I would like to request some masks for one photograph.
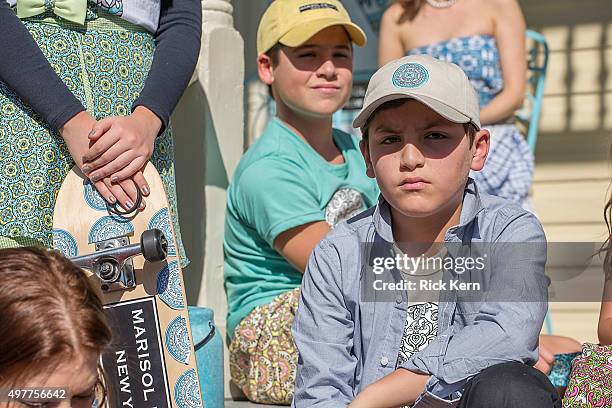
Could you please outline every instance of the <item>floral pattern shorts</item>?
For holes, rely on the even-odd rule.
[[[251,401],[264,404],[289,405],[293,398],[298,353],[291,332],[291,328],[299,302],[300,287],[277,296],[271,303],[256,307],[236,328],[233,339],[229,347],[231,379]]]

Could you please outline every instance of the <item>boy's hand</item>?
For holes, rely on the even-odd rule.
[[[549,374],[552,368],[554,361],[554,356],[548,349],[544,347],[540,343],[539,350],[539,358],[537,362],[534,367],[543,373],[547,375]]]
[[[110,117],[103,119],[94,127],[89,139],[93,144],[83,158],[83,170],[93,182],[108,178],[114,183],[130,178],[143,168],[153,153],[155,140],[161,128],[162,122],[155,114],[145,107],[138,106],[131,116],[119,117]],[[142,192],[149,191],[143,178],[139,185]]]

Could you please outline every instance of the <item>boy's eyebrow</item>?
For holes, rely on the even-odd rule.
[[[425,125],[419,127],[420,130],[426,130],[434,127],[441,126],[451,126],[453,123],[447,120],[441,120],[437,118],[436,119],[432,119],[425,123]]]
[[[431,128],[443,126],[447,127],[453,125],[453,123],[448,123],[447,121],[443,121],[438,119],[431,119],[421,126],[418,126],[418,130],[422,131],[427,130]],[[400,133],[401,131],[400,129],[392,127],[384,123],[377,125],[373,130],[378,132],[393,133]]]
[[[391,133],[397,133],[401,132],[397,129],[389,126],[383,123],[379,124],[374,128],[374,131],[380,132]]]

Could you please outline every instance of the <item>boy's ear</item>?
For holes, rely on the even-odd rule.
[[[271,85],[274,81],[273,63],[269,55],[264,54],[260,54],[257,59],[258,73],[260,79],[263,83],[267,85]]]
[[[470,168],[475,171],[479,171],[483,168],[488,154],[490,143],[490,135],[489,131],[485,129],[481,129],[475,134],[471,149],[470,150],[472,154],[472,159]]]
[[[371,178],[375,178],[375,174],[374,173],[373,168],[370,157],[369,150],[367,146],[367,141],[363,139],[362,139],[359,144],[360,149],[365,161],[366,167],[366,175]]]

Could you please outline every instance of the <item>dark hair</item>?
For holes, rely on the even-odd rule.
[[[22,381],[44,370],[50,370],[84,351],[100,354],[111,341],[111,333],[104,314],[103,305],[96,288],[83,271],[57,252],[34,247],[22,248],[0,249],[0,326],[3,330],[0,340],[0,385],[5,386],[19,386],[19,384],[6,384],[10,381]],[[103,385],[103,378],[99,378],[98,391],[103,393],[99,387]]]
[[[395,0],[403,7],[404,11],[400,17],[400,23],[406,20],[411,21],[414,19],[424,4],[426,0]]]
[[[361,128],[362,136],[366,144],[367,149],[367,143],[369,136],[369,128],[375,117],[382,112],[391,109],[399,107],[405,103],[407,103],[410,99],[403,98],[389,101],[384,103],[377,108],[375,110],[369,117],[366,122]],[[468,136],[470,147],[471,147],[474,141],[476,134],[478,131],[477,127],[473,123],[469,122],[463,124],[464,130]]]

